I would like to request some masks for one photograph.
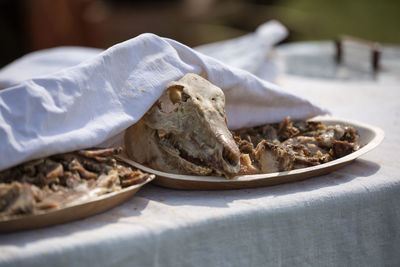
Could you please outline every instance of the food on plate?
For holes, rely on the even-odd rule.
[[[229,178],[237,174],[240,169],[240,152],[226,124],[225,105],[225,97],[222,90],[196,74],[186,74],[182,79],[168,84],[166,89],[161,97],[143,117],[139,122],[128,128],[125,134],[125,146],[127,154],[131,159],[157,170],[173,173],[184,174],[209,175],[223,175]]]
[[[292,122],[288,116],[283,122],[275,124],[269,124],[261,126],[233,131],[233,135],[241,153],[241,169],[239,174],[249,174],[268,173],[286,171],[322,164],[349,154],[359,149],[358,140],[358,133],[353,127],[341,125],[332,125],[328,126],[316,121],[306,121]]]
[[[30,161],[0,172],[0,219],[16,215],[29,214],[35,214],[80,203],[104,194],[120,190],[131,185],[139,184],[149,179],[151,175],[132,168],[116,160],[114,156],[121,152],[121,148],[113,148],[109,149],[99,149],[83,150],[67,153],[55,155],[48,157]]]
[[[322,164],[356,151],[359,147],[357,143],[358,137],[356,130],[352,127],[340,125],[327,126],[319,122],[309,121],[291,122],[288,116],[283,122],[233,131],[229,131],[226,124],[225,107],[225,99],[222,90],[196,74],[187,74],[178,81],[168,84],[164,93],[139,122],[128,128],[125,134],[125,146],[128,157],[139,163],[160,171],[178,174],[211,175],[224,176],[229,179],[237,175],[268,173],[285,171]]]

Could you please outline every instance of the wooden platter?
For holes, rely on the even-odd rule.
[[[156,176],[150,175],[148,179],[142,183],[130,186],[118,191],[102,195],[80,203],[54,210],[38,214],[18,216],[6,219],[0,219],[0,233],[13,232],[15,231],[33,229],[48,226],[64,223],[80,219],[106,211],[124,202],[134,195],[143,185],[153,180]]]
[[[362,123],[345,119],[323,116],[325,117],[316,117],[311,120],[318,120],[327,125],[332,125],[339,124],[352,126],[357,130],[360,135],[359,143],[361,148],[358,150],[346,156],[321,165],[288,171],[264,174],[237,176],[229,180],[223,177],[183,175],[162,172],[149,168],[124,157],[120,159],[146,172],[155,174],[156,176],[152,183],[161,186],[175,189],[196,190],[219,190],[249,188],[275,185],[302,180],[329,173],[342,167],[352,162],[359,157],[377,147],[382,141],[384,137],[384,132],[380,128]]]

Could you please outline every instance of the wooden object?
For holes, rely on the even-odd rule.
[[[103,195],[78,204],[39,214],[29,215],[23,215],[5,220],[0,220],[0,233],[11,232],[21,230],[33,229],[48,226],[64,223],[80,219],[106,211],[124,202],[134,195],[143,185],[154,179],[154,176],[152,176],[143,183],[131,186],[118,191]]]
[[[126,158],[123,158],[124,161],[146,172],[155,174],[156,178],[152,183],[160,186],[177,189],[200,190],[218,190],[233,189],[250,188],[276,185],[285,183],[298,181],[329,173],[342,167],[352,162],[357,158],[367,152],[373,149],[381,143],[384,137],[384,132],[379,128],[369,125],[349,120],[330,117],[317,117],[313,119],[322,122],[327,125],[332,125],[339,124],[353,126],[359,132],[360,136],[359,143],[362,148],[346,156],[321,165],[298,169],[290,171],[264,174],[237,176],[229,180],[223,177],[203,176],[183,175],[167,173],[151,169]]]

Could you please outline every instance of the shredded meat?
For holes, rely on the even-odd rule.
[[[268,173],[286,171],[322,164],[347,155],[359,149],[358,142],[358,133],[353,127],[340,125],[335,125],[327,126],[320,122],[310,121],[306,121],[292,122],[288,116],[283,122],[275,124],[269,124],[261,126],[232,131],[236,143],[241,153],[241,168],[239,174]]]
[[[104,149],[82,150],[69,153],[60,154],[24,163],[15,167],[0,172],[0,219],[15,215],[39,213],[48,210],[63,207],[89,199],[96,196],[120,190],[126,187],[143,182],[149,178],[150,174],[144,173],[139,170],[135,170],[116,160],[113,156],[121,152],[121,148],[113,148],[111,149]]]

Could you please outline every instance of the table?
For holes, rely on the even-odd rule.
[[[252,189],[217,191],[182,191],[147,185],[127,202],[107,212],[71,223],[35,230],[0,235],[0,266],[195,266],[400,266],[400,175],[398,171],[400,142],[400,80],[363,82],[311,79],[287,75],[282,75],[277,82],[283,86],[299,93],[330,110],[334,116],[355,120],[380,127],[385,131],[386,137],[382,144],[353,163],[330,174],[295,183]]]

